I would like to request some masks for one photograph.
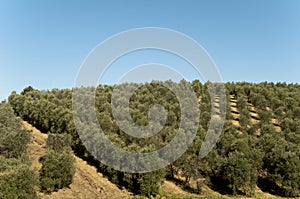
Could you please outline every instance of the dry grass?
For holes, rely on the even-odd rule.
[[[23,127],[26,129],[31,131],[31,136],[32,138],[29,145],[28,144],[27,152],[29,159],[34,167],[36,167],[39,171],[41,167],[41,163],[39,161],[40,157],[41,157],[45,154],[45,150],[46,140],[48,136],[45,134],[43,134],[35,128],[30,125],[29,123],[25,122],[23,122]]]
[[[230,103],[231,107],[231,111],[238,113],[239,112],[236,106],[233,105],[236,104],[232,102]]]
[[[173,182],[171,181],[165,181],[161,188],[162,188],[162,189],[164,193],[163,195],[168,196],[186,197],[195,197],[193,198],[197,197],[197,195],[189,193],[183,190]]]
[[[237,127],[240,127],[239,120],[239,112],[236,105],[236,100],[233,99],[233,96],[231,96],[230,103],[231,115],[233,119],[231,121],[232,124]]]
[[[202,189],[202,194],[200,195],[194,194],[184,191],[181,187],[177,186],[174,182],[170,181],[165,181],[161,188],[162,188],[163,196],[160,198],[171,198],[175,197],[178,198],[182,198],[186,199],[186,198],[190,199],[207,198],[231,198],[229,197],[223,196],[219,193],[211,190],[209,187],[205,186]]]

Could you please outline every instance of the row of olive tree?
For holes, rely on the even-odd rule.
[[[197,186],[195,192],[200,193],[203,182],[214,188],[235,194],[239,193],[249,195],[253,194],[257,185],[266,190],[281,190],[279,194],[287,196],[295,196],[299,194],[299,149],[299,116],[297,106],[299,106],[299,85],[280,83],[276,84],[270,83],[253,84],[244,82],[238,83],[225,83],[227,96],[218,96],[212,92],[220,89],[220,85],[209,82],[204,84],[195,81],[191,83],[181,82],[192,86],[198,98],[199,107],[187,107],[191,109],[199,108],[201,112],[198,132],[194,141],[184,155],[165,169],[145,174],[132,174],[116,171],[95,160],[91,154],[97,154],[103,157],[110,155],[107,151],[94,147],[94,151],[88,151],[83,147],[75,128],[72,116],[72,90],[66,90],[38,91],[31,88],[26,89],[20,95],[13,93],[9,99],[15,110],[19,115],[45,132],[56,133],[64,132],[72,136],[72,147],[75,153],[94,162],[94,165],[112,181],[120,186],[124,186],[136,194],[153,195],[158,193],[161,182],[166,178],[172,179],[184,176],[186,186],[192,186],[190,181],[196,181]],[[130,116],[136,125],[153,125],[149,117],[149,111],[153,104],[160,104],[168,111],[165,125],[159,133],[147,139],[138,139],[128,135],[117,125],[111,109],[111,97],[116,86],[99,86],[95,88],[81,88],[80,94],[76,97],[79,103],[80,121],[86,132],[95,132],[94,125],[90,124],[87,116],[91,108],[88,103],[88,96],[95,95],[96,116],[106,136],[117,146],[129,151],[140,152],[151,152],[164,146],[174,138],[181,122],[181,108],[178,101],[173,92],[160,84],[154,82],[140,85],[130,98],[129,107]],[[226,105],[226,119],[222,134],[215,148],[205,158],[199,159],[198,153],[210,124],[217,125],[221,113],[212,111]],[[240,128],[235,127],[231,121],[230,94],[237,100],[237,108],[240,114],[239,120]],[[119,120],[126,121],[128,116],[123,114],[123,101],[122,96],[127,96],[126,89],[121,89],[117,94],[121,100],[114,102],[119,112]],[[276,132],[272,121],[275,117],[279,122],[282,132]],[[130,90],[138,85],[124,84],[123,87]],[[91,146],[97,141],[89,138],[86,145]],[[251,119],[259,120],[259,124],[254,124]],[[157,111],[154,115],[160,115]],[[254,110],[258,115],[252,113]],[[266,181],[271,183],[262,183]]]

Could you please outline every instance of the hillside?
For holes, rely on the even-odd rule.
[[[75,161],[76,171],[73,183],[71,184],[69,188],[65,188],[51,194],[47,194],[39,193],[43,199],[87,199],[85,198],[94,199],[99,199],[140,198],[144,198],[140,196],[133,196],[133,194],[129,192],[125,189],[119,189],[116,185],[111,183],[107,178],[103,177],[102,173],[97,172],[96,168],[90,165],[85,161],[79,158],[74,155],[76,162]],[[39,170],[41,168],[41,164],[39,160],[45,153],[45,147],[47,136],[47,134],[42,133],[34,127],[27,122],[23,120],[23,125],[25,129],[31,131],[32,139],[28,147],[27,153],[28,153],[30,160],[35,168]],[[186,192],[179,187],[174,184],[176,183],[169,181],[165,181],[162,188],[164,195],[168,196],[187,197],[192,197],[196,199],[197,195]],[[221,196],[220,194],[210,191],[209,193],[216,196]]]
[[[65,188],[49,195],[41,193],[42,198],[47,199],[66,199],[85,198],[94,199],[99,198],[103,199],[122,198],[126,199],[129,198],[133,198],[133,195],[124,189],[120,190],[117,186],[113,184],[104,177],[103,177],[101,173],[98,173],[95,167],[88,165],[85,161],[75,156],[75,163],[76,171],[73,182],[69,188]],[[31,142],[28,147],[28,154],[33,165],[35,168],[40,169],[41,165],[38,160],[44,155],[45,151],[45,142],[47,138],[47,134],[42,133],[27,122],[23,121],[24,128],[31,131],[32,138]]]
[[[107,199],[118,198],[122,198],[126,199],[135,197],[125,189],[121,190],[115,185],[101,175],[101,173],[98,173],[95,167],[88,165],[85,161],[75,156],[75,163],[76,171],[73,182],[68,189],[66,188],[53,193],[50,195],[40,193],[43,199],[60,199],[83,198],[100,198]],[[24,121],[23,124],[26,129],[31,131],[32,140],[28,147],[28,154],[33,165],[35,168],[40,169],[41,165],[38,160],[44,155],[45,151],[45,147],[47,135],[42,133],[28,123]]]
[[[125,189],[119,189],[116,185],[112,183],[104,177],[101,173],[97,172],[96,168],[90,165],[85,161],[79,158],[74,155],[76,161],[75,165],[76,167],[76,171],[73,183],[71,184],[69,188],[65,188],[51,194],[47,194],[39,193],[43,199],[87,199],[85,198],[94,199],[99,199],[140,198],[144,198],[140,196],[133,196],[133,194],[129,192]],[[45,147],[47,136],[47,134],[42,133],[34,127],[27,122],[23,121],[24,128],[31,131],[32,139],[28,147],[27,153],[28,153],[30,160],[35,168],[39,170],[41,168],[41,164],[39,160],[45,153]],[[169,196],[175,196],[184,198],[187,197],[192,197],[196,199],[197,195],[188,193],[183,190],[173,182],[169,181],[165,181],[162,188],[164,195]],[[217,196],[221,196],[221,195],[212,191],[208,191],[209,194]]]
[[[106,197],[105,186],[93,178],[92,171],[79,167],[87,164],[78,157],[93,163],[94,174],[99,175],[123,193],[127,191],[127,195],[122,197],[132,197],[138,195],[162,197],[180,195],[193,198],[211,196],[218,197],[237,196],[258,197],[299,196],[300,175],[300,152],[298,144],[300,140],[300,87],[296,84],[276,83],[278,84],[264,82],[257,84],[243,82],[239,83],[225,83],[226,95],[221,95],[217,91],[223,88],[221,84],[208,82],[203,84],[198,81],[176,83],[168,81],[179,93],[184,91],[187,86],[192,86],[198,98],[198,104],[186,103],[186,107],[182,108],[175,94],[163,86],[155,82],[141,85],[130,98],[129,105],[129,113],[135,123],[142,126],[153,125],[149,120],[149,108],[155,104],[161,104],[168,112],[164,128],[157,135],[144,139],[137,139],[126,134],[117,124],[112,114],[111,101],[112,92],[117,86],[100,85],[96,87],[75,89],[79,92],[76,111],[80,114],[76,121],[80,122],[81,131],[87,133],[89,139],[85,141],[85,145],[91,146],[88,151],[81,143],[73,120],[72,97],[73,91],[69,89],[45,91],[36,90],[31,87],[25,88],[21,94],[14,93],[8,98],[16,114],[43,132],[54,134],[61,134],[65,133],[72,137],[72,148],[76,156],[76,178],[81,177],[87,185],[86,189],[93,194],[105,194],[98,197]],[[182,114],[180,110],[185,110],[189,116],[195,113],[195,106],[199,106],[201,113],[199,123],[191,117],[185,121],[187,125],[182,129],[186,136],[195,129],[197,133],[193,141],[183,155],[165,168],[143,174],[121,172],[99,162],[94,159],[91,154],[99,154],[101,158],[109,157],[113,153],[97,143],[97,138],[93,136],[96,131],[95,127],[96,123],[89,121],[89,113],[96,110],[96,118],[104,131],[107,138],[117,146],[129,151],[140,152],[149,152],[161,148],[170,142],[175,136],[180,124]],[[208,131],[214,136],[221,132],[216,145],[210,153],[202,159],[198,157],[199,150]],[[133,89],[138,85],[132,84],[122,84],[124,89],[116,93],[120,100],[115,102],[121,115],[120,120],[126,122],[124,97],[128,96],[126,89]],[[90,95],[96,96],[95,105],[87,103]],[[128,165],[121,164],[124,168],[133,168],[135,160],[131,159]],[[187,142],[178,142],[177,149],[184,148]],[[39,150],[31,152],[37,156],[43,153],[42,146]],[[35,144],[43,145],[43,138],[38,137]],[[67,189],[62,190],[73,196],[77,193]],[[35,165],[39,166],[37,159],[32,160]],[[84,187],[86,185],[79,185],[74,181],[74,186]],[[154,110],[155,115],[160,115],[159,110]],[[220,119],[226,117],[224,125]],[[123,160],[127,161],[127,156],[122,156]],[[184,98],[188,103],[190,98]]]
[[[96,169],[96,168],[90,165],[85,161],[79,158],[74,155],[76,161],[75,165],[76,167],[76,171],[73,183],[69,187],[50,194],[38,193],[44,199],[114,199],[125,198],[123,199],[136,198],[144,198],[140,196],[135,196],[131,193],[124,189],[119,189],[116,185],[112,183],[100,173]],[[212,190],[208,186],[205,187],[201,196],[184,191],[182,188],[171,181],[165,181],[161,188],[162,198],[170,198],[174,197],[179,198],[187,198],[191,199],[204,198],[210,197],[211,198],[222,198],[226,199],[235,198],[245,198],[240,196],[238,197],[232,197],[220,194]],[[45,154],[45,142],[47,138],[47,134],[42,133],[34,127],[27,122],[23,121],[24,128],[31,131],[32,139],[28,147],[27,152],[29,156],[30,160],[35,168],[39,170],[41,168],[41,164],[39,162],[39,158]],[[249,199],[253,198],[272,199],[277,199],[281,197],[271,195],[263,192],[257,188],[256,193],[256,197],[246,197]]]

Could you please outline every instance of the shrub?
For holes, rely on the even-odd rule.
[[[6,159],[0,156],[0,198],[16,198],[33,199],[38,198],[36,191],[38,187],[38,180],[37,175],[31,167],[30,163],[26,160],[22,159]]]
[[[21,121],[16,118],[10,105],[6,103],[2,103],[1,105],[0,103],[0,155],[3,155],[8,158],[15,158],[20,157],[26,150],[28,142],[29,144],[30,138],[30,134],[25,130],[21,128]]]
[[[58,153],[52,150],[49,150],[45,156],[43,157],[42,164],[42,168],[40,177],[40,181],[41,189],[48,192],[56,191],[57,190],[68,186],[72,183],[75,172],[74,163],[74,159],[69,150],[66,150],[61,153]]]
[[[163,181],[165,174],[163,169],[154,172],[143,174],[142,173],[139,179],[138,178],[138,182],[140,185],[140,193],[143,195],[148,196],[155,195],[159,193],[159,188]]]

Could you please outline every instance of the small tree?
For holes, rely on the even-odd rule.
[[[42,167],[40,177],[40,181],[41,189],[50,192],[69,186],[72,183],[74,174],[75,174],[74,159],[73,155],[71,153],[71,136],[67,134],[50,134],[46,142],[46,147],[47,145],[48,150],[46,154],[42,159]]]
[[[11,158],[13,159],[6,159],[0,156],[0,198],[27,198],[34,199],[38,198],[36,191],[38,187],[38,180],[37,175],[32,168],[29,162],[23,158],[17,159]]]
[[[269,179],[273,182],[279,185],[283,190],[283,194],[288,197],[294,197],[299,196],[300,192],[300,161],[299,157],[300,151],[297,144],[290,143],[281,138],[281,139],[277,141],[271,141],[275,147],[269,148],[265,155],[264,160],[264,167],[267,172]]]
[[[159,188],[162,183],[164,179],[165,174],[165,170],[163,169],[149,173],[141,174],[140,175],[138,179],[138,182],[140,186],[140,194],[151,197],[149,196],[155,195],[159,193]]]
[[[74,174],[75,174],[74,162],[74,158],[73,157],[68,150],[63,151],[62,153],[58,153],[52,150],[49,150],[42,160],[42,166],[40,178],[41,189],[50,192],[69,186],[72,183]]]
[[[240,113],[239,122],[242,128],[242,130],[247,130],[247,126],[248,126],[250,122],[250,118],[249,111],[247,108],[243,108]]]
[[[20,120],[18,120],[15,116],[11,107],[8,103],[4,103],[0,104],[0,154],[1,154],[8,158],[15,158],[19,157],[26,151],[27,145],[28,144],[30,140],[30,136],[29,132],[23,129],[22,128]]]

